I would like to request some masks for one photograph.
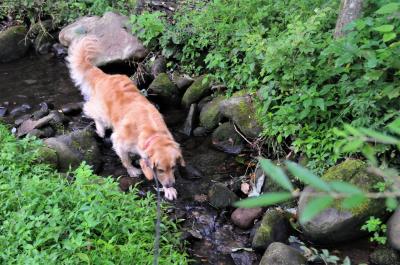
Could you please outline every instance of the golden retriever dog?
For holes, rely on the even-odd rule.
[[[99,41],[94,37],[87,36],[76,41],[70,46],[68,60],[71,77],[75,83],[80,89],[86,101],[83,109],[84,113],[95,121],[97,135],[104,137],[106,128],[110,128],[114,131],[111,136],[113,147],[131,177],[138,177],[142,171],[132,165],[129,154],[134,153],[140,155],[140,166],[146,178],[150,180],[154,178],[152,168],[156,171],[159,180],[163,187],[165,198],[171,200],[176,199],[177,193],[173,186],[175,182],[174,171],[176,164],[185,165],[179,145],[175,142],[160,113],[141,93],[129,78],[124,75],[110,75],[105,73],[94,64],[96,56],[101,50]]]

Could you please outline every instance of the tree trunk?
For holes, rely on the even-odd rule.
[[[340,12],[336,25],[334,35],[335,38],[338,38],[346,34],[345,30],[344,29],[349,23],[358,18],[361,16],[362,8],[363,4],[363,0],[342,0],[341,3]]]

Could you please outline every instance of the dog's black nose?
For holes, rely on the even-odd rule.
[[[167,181],[164,186],[165,188],[169,188],[173,187],[174,183],[174,181]]]

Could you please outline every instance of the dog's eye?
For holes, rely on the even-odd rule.
[[[160,173],[164,173],[164,170],[162,169],[158,169],[159,174]]]

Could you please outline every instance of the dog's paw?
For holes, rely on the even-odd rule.
[[[105,136],[105,131],[104,130],[100,130],[96,129],[96,131],[97,135],[101,138],[104,138]]]
[[[133,167],[128,169],[127,170],[130,177],[135,178],[139,177],[141,173],[141,170]]]
[[[177,197],[177,192],[175,188],[171,187],[172,188],[163,188],[164,192],[164,195],[167,200],[171,200],[171,201],[176,199]]]

